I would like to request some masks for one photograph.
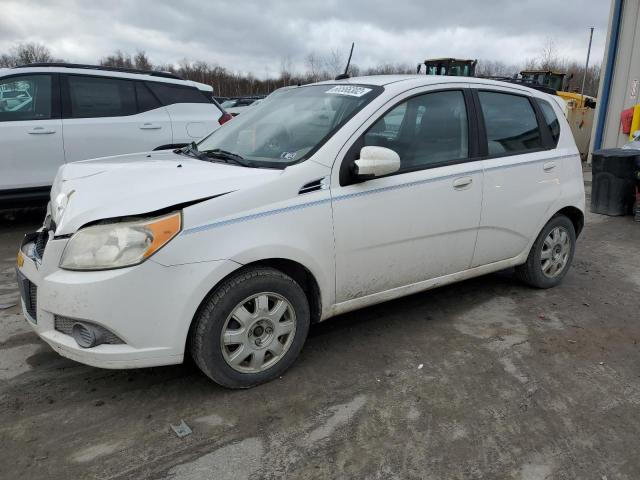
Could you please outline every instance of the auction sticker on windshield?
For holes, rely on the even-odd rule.
[[[364,87],[356,86],[335,86],[325,92],[325,93],[332,94],[346,95],[351,96],[360,97],[370,92],[372,89]]]

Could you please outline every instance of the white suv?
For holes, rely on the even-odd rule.
[[[583,225],[585,198],[579,152],[557,102],[547,94],[516,85],[481,79],[432,76],[378,76],[315,84],[279,91],[205,138],[195,148],[78,162],[61,167],[52,189],[49,212],[42,229],[25,237],[18,255],[18,277],[26,318],[38,334],[62,355],[99,368],[128,368],[181,363],[186,350],[209,377],[227,387],[248,387],[279,376],[295,361],[311,324],[345,312],[453,282],[515,266],[519,278],[538,288],[557,286],[570,268],[577,236]]]
[[[84,159],[183,146],[208,134],[231,117],[212,99],[212,86],[181,79],[169,73],[128,70],[70,64],[33,64],[29,66],[0,70],[0,196],[0,206],[19,204],[32,199],[47,198],[55,173],[62,164]]]

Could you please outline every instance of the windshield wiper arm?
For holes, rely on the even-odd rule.
[[[240,155],[221,149],[215,148],[217,149],[206,150],[199,153],[205,156],[223,160],[228,163],[232,162],[238,165],[246,167],[252,166],[246,162],[244,158]]]
[[[199,151],[196,142],[191,142],[191,143],[181,148],[174,150],[174,153],[181,154],[199,159],[203,159],[203,152]]]

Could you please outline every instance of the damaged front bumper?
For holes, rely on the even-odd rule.
[[[150,259],[137,266],[111,270],[78,272],[60,269],[58,265],[68,238],[54,238],[53,233],[44,229],[26,236],[20,248],[17,271],[24,315],[30,325],[39,336],[61,355],[82,363],[102,368],[135,368],[182,363],[190,323],[201,301],[215,284],[238,267],[237,263],[224,260],[163,267]],[[89,348],[82,348],[70,334],[69,323],[76,320],[103,327],[122,342],[102,344]]]

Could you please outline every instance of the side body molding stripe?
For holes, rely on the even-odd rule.
[[[484,169],[477,169],[471,171],[433,178],[421,180],[383,187],[375,188],[368,190],[329,197],[314,201],[301,203],[294,205],[218,221],[189,228],[184,230],[180,235],[189,235],[233,224],[240,223],[257,219],[318,206],[332,201],[337,202],[348,200],[354,198],[422,185],[436,181],[440,181],[465,175],[480,173]],[[576,156],[572,154],[552,157],[507,165],[490,167],[487,170],[503,168],[508,168],[531,163],[552,161]]]

